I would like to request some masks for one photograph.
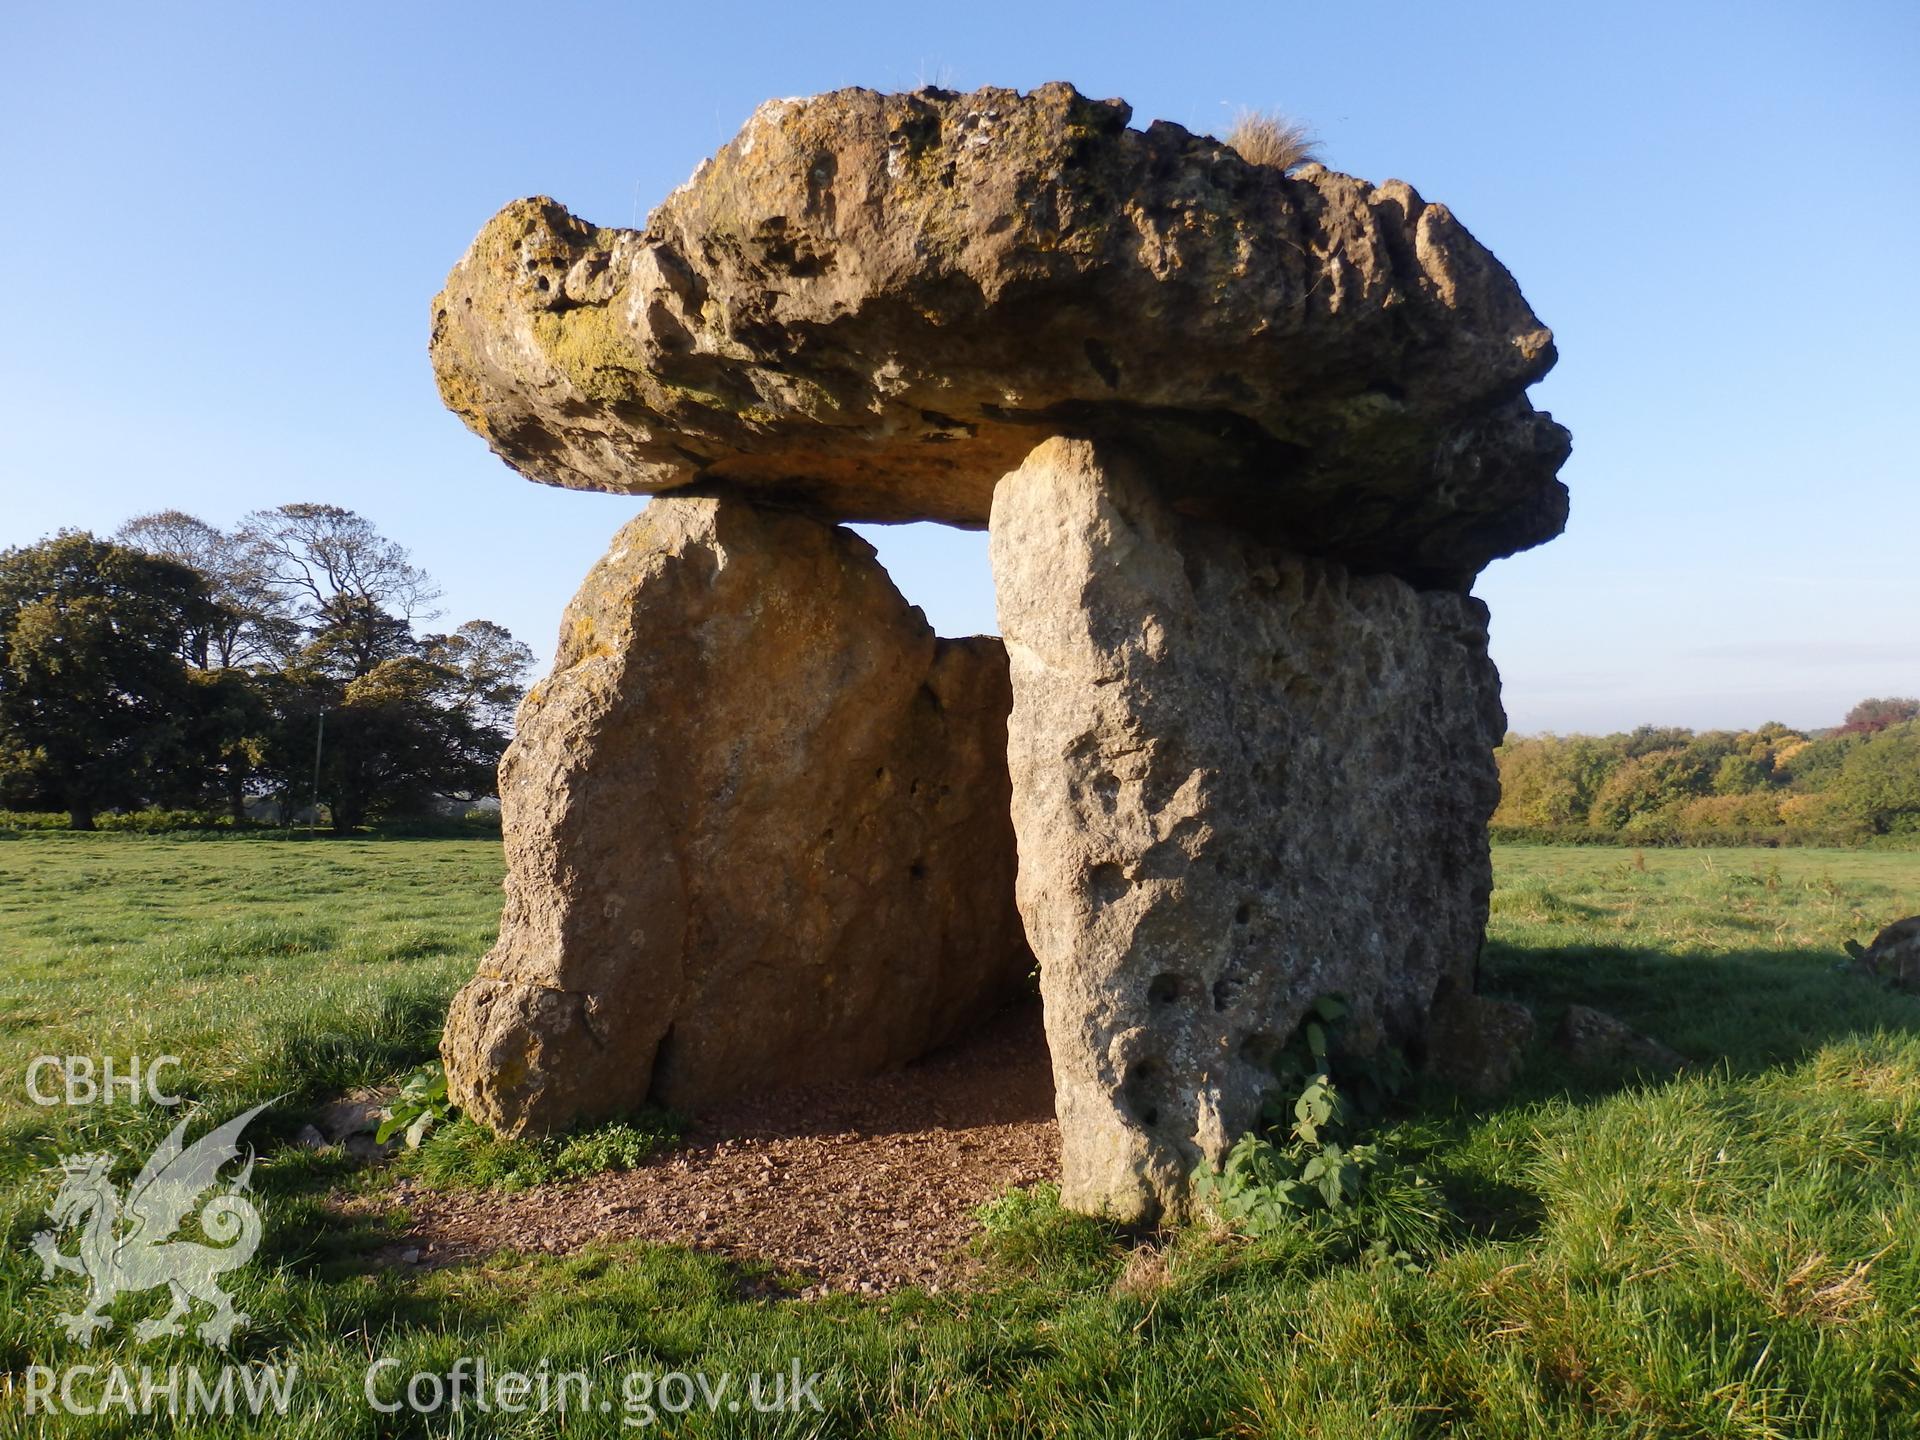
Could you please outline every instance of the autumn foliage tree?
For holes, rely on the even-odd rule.
[[[1502,831],[1563,837],[1621,835],[1652,841],[1739,832],[1747,840],[1805,836],[1840,841],[1920,832],[1920,702],[1881,698],[1856,705],[1843,724],[1825,732],[1801,732],[1773,721],[1747,733],[1644,726],[1632,732],[1603,736],[1509,736],[1497,752],[1503,797],[1493,822]]]
[[[1849,711],[1839,729],[1840,734],[1873,734],[1892,726],[1920,718],[1920,699],[1897,697],[1864,699]]]

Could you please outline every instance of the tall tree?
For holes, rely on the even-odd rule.
[[[192,632],[210,626],[213,605],[201,577],[181,564],[103,541],[83,532],[65,531],[45,542],[0,553],[0,785],[10,800],[66,809],[75,829],[92,829],[99,810],[148,799],[156,774],[183,775],[192,760],[188,734],[197,706],[182,656]]]
[[[505,729],[487,721],[489,701],[476,702],[474,677],[458,668],[415,653],[384,660],[368,673],[344,682],[314,670],[295,668],[271,679],[279,722],[268,768],[283,777],[283,794],[296,803],[307,798],[309,783],[315,786],[314,798],[327,808],[334,832],[344,834],[373,819],[417,813],[435,799],[476,799],[494,790],[498,763],[509,739]]]
[[[115,533],[117,543],[182,564],[201,576],[212,602],[207,623],[189,631],[186,659],[199,669],[222,670],[249,665],[281,663],[298,643],[301,631],[286,598],[268,581],[252,545],[236,533],[230,533],[177,509],[137,516]]]
[[[266,748],[266,736],[273,719],[261,682],[263,672],[234,668],[189,671],[189,703],[184,734],[184,762],[175,770],[155,776],[150,795],[156,802],[199,810],[222,804],[236,824],[247,819],[248,788],[255,778]]]
[[[428,636],[422,643],[422,657],[448,671],[452,677],[444,691],[449,707],[459,711],[474,728],[510,731],[517,706],[525,691],[524,677],[533,664],[533,655],[528,646],[514,639],[508,630],[488,620],[467,621],[451,634]]]
[[[1904,697],[1880,697],[1862,700],[1850,710],[1838,730],[1839,734],[1873,734],[1888,728],[1920,717],[1920,699]]]
[[[490,792],[531,653],[499,625],[472,620],[449,634],[415,635],[414,622],[431,617],[439,592],[402,546],[383,537],[366,518],[339,507],[303,503],[251,514],[239,533],[263,580],[300,619],[305,640],[268,686],[277,718],[267,760],[288,800],[304,799],[314,783],[338,833],[373,819],[416,811],[436,797],[471,799]]]
[[[413,623],[438,614],[432,607],[441,594],[401,545],[382,536],[368,519],[339,506],[303,503],[250,513],[237,537],[261,583],[296,614],[309,635],[309,664],[320,663],[329,672],[351,680],[409,649]]]
[[[1920,722],[1910,721],[1882,728],[1848,752],[1833,793],[1835,804],[1874,834],[1920,834]]]
[[[157,793],[196,808],[218,797],[236,822],[246,819],[247,788],[265,751],[265,732],[272,716],[254,672],[283,665],[299,649],[303,631],[287,599],[267,582],[251,546],[239,536],[177,509],[137,516],[115,533],[118,543],[179,563],[201,575],[210,599],[206,622],[188,629],[184,657],[193,668],[194,704],[189,741],[199,759],[188,775],[210,772],[216,781],[210,791],[193,783],[162,785]]]

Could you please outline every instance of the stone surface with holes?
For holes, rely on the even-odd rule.
[[[979,1021],[1031,968],[1012,901],[1014,861],[1004,744],[1009,693],[1004,652],[995,639],[939,640],[894,588],[866,542],[844,529],[724,498],[658,500],[620,532],[567,611],[554,671],[527,696],[500,780],[509,871],[500,941],[453,1004],[442,1045],[454,1103],[500,1131],[543,1131],[655,1101],[691,1112],[746,1089],[844,1079],[901,1064]]]
[[[1257,1120],[1272,1055],[1318,995],[1344,995],[1357,1039],[1420,1043],[1437,993],[1470,991],[1491,882],[1485,824],[1498,796],[1492,751],[1505,726],[1479,602],[1264,547],[1232,531],[1176,515],[1146,467],[1113,448],[1059,438],[1042,445],[995,491],[990,551],[1014,694],[1009,740],[1021,912],[1040,967],[1062,1135],[1063,1200],[1137,1222],[1181,1206],[1193,1165],[1215,1160]]]
[[[649,494],[721,480],[838,519],[984,524],[996,480],[1052,432],[1122,439],[1155,460],[1180,509],[1285,534],[1293,547],[1459,589],[1490,559],[1549,539],[1564,525],[1566,433],[1523,394],[1555,361],[1552,341],[1506,270],[1448,211],[1395,180],[1377,186],[1313,165],[1285,175],[1165,121],[1131,129],[1129,106],[1049,83],[1025,95],[1006,89],[885,95],[858,89],[768,103],[637,231],[594,227],[547,198],[516,201],[484,228],[434,304],[431,352],[443,399],[514,468],[545,484]]]
[[[1895,922],[1879,932],[1869,947],[1857,952],[1853,968],[1858,973],[1882,980],[1896,988],[1920,995],[1920,915]]]

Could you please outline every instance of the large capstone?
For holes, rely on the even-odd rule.
[[[858,1076],[906,1062],[980,1020],[1032,967],[1013,905],[1014,857],[1005,751],[1009,688],[1003,649],[995,639],[939,640],[891,584],[867,543],[844,529],[725,498],[659,499],[621,531],[567,611],[554,672],[527,696],[500,778],[509,876],[500,941],[453,1004],[442,1047],[454,1102],[498,1130],[543,1132],[654,1101],[689,1111],[742,1090]]]
[[[1470,993],[1492,885],[1485,825],[1499,794],[1492,753],[1505,725],[1480,602],[1283,550],[1177,511],[1178,478],[1112,446],[1059,438],[1042,445],[995,490],[991,529],[992,564],[1014,695],[1009,739],[1021,911],[1039,964],[1062,1132],[1065,1203],[1135,1222],[1181,1206],[1190,1172],[1254,1128],[1273,1081],[1271,1061],[1319,996],[1343,996],[1363,1041],[1421,1046],[1436,996]]]
[[[985,524],[996,481],[1051,433],[1123,441],[1152,465],[1174,509],[1280,535],[1290,548],[1461,590],[1488,560],[1552,538],[1564,524],[1566,433],[1523,394],[1554,362],[1553,344],[1507,272],[1447,211],[1398,181],[1375,186],[1313,164],[1287,175],[1165,121],[1133,130],[1128,106],[1049,83],[1026,95],[1005,89],[885,95],[858,88],[767,104],[637,231],[593,226],[544,197],[512,203],[483,230],[435,303],[431,352],[443,399],[512,466],[545,484],[655,494],[720,481],[836,519]]]

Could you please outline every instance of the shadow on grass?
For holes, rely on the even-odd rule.
[[[1686,1056],[1695,1068],[1715,1068],[1737,1077],[1793,1063],[1846,1036],[1880,1031],[1920,1034],[1920,996],[1906,995],[1846,969],[1842,958],[1824,950],[1754,951],[1705,956],[1619,946],[1583,945],[1530,949],[1489,941],[1481,960],[1479,988],[1485,994],[1522,1001],[1534,1010],[1537,1034],[1524,1076],[1506,1103],[1521,1103],[1557,1094],[1586,1098],[1612,1092],[1638,1078],[1633,1071],[1604,1072],[1573,1067],[1551,1047],[1551,1036],[1567,1005],[1577,1003],[1601,1009]]]
[[[1687,1057],[1691,1069],[1740,1079],[1798,1065],[1832,1043],[1874,1033],[1920,1034],[1920,999],[1849,972],[1832,953],[1813,949],[1754,951],[1704,956],[1609,945],[1526,947],[1490,941],[1482,955],[1479,991],[1528,1005],[1535,1015],[1535,1035],[1513,1087],[1493,1100],[1471,1098],[1428,1078],[1418,1082],[1393,1120],[1395,1142],[1415,1164],[1431,1167],[1464,1234],[1487,1240],[1521,1240],[1534,1232],[1545,1214],[1539,1197],[1518,1180],[1505,1151],[1533,1129],[1544,1107],[1588,1106],[1631,1089],[1664,1084],[1671,1076],[1626,1065],[1580,1065],[1554,1044],[1555,1031],[1570,1003],[1598,1008]]]

